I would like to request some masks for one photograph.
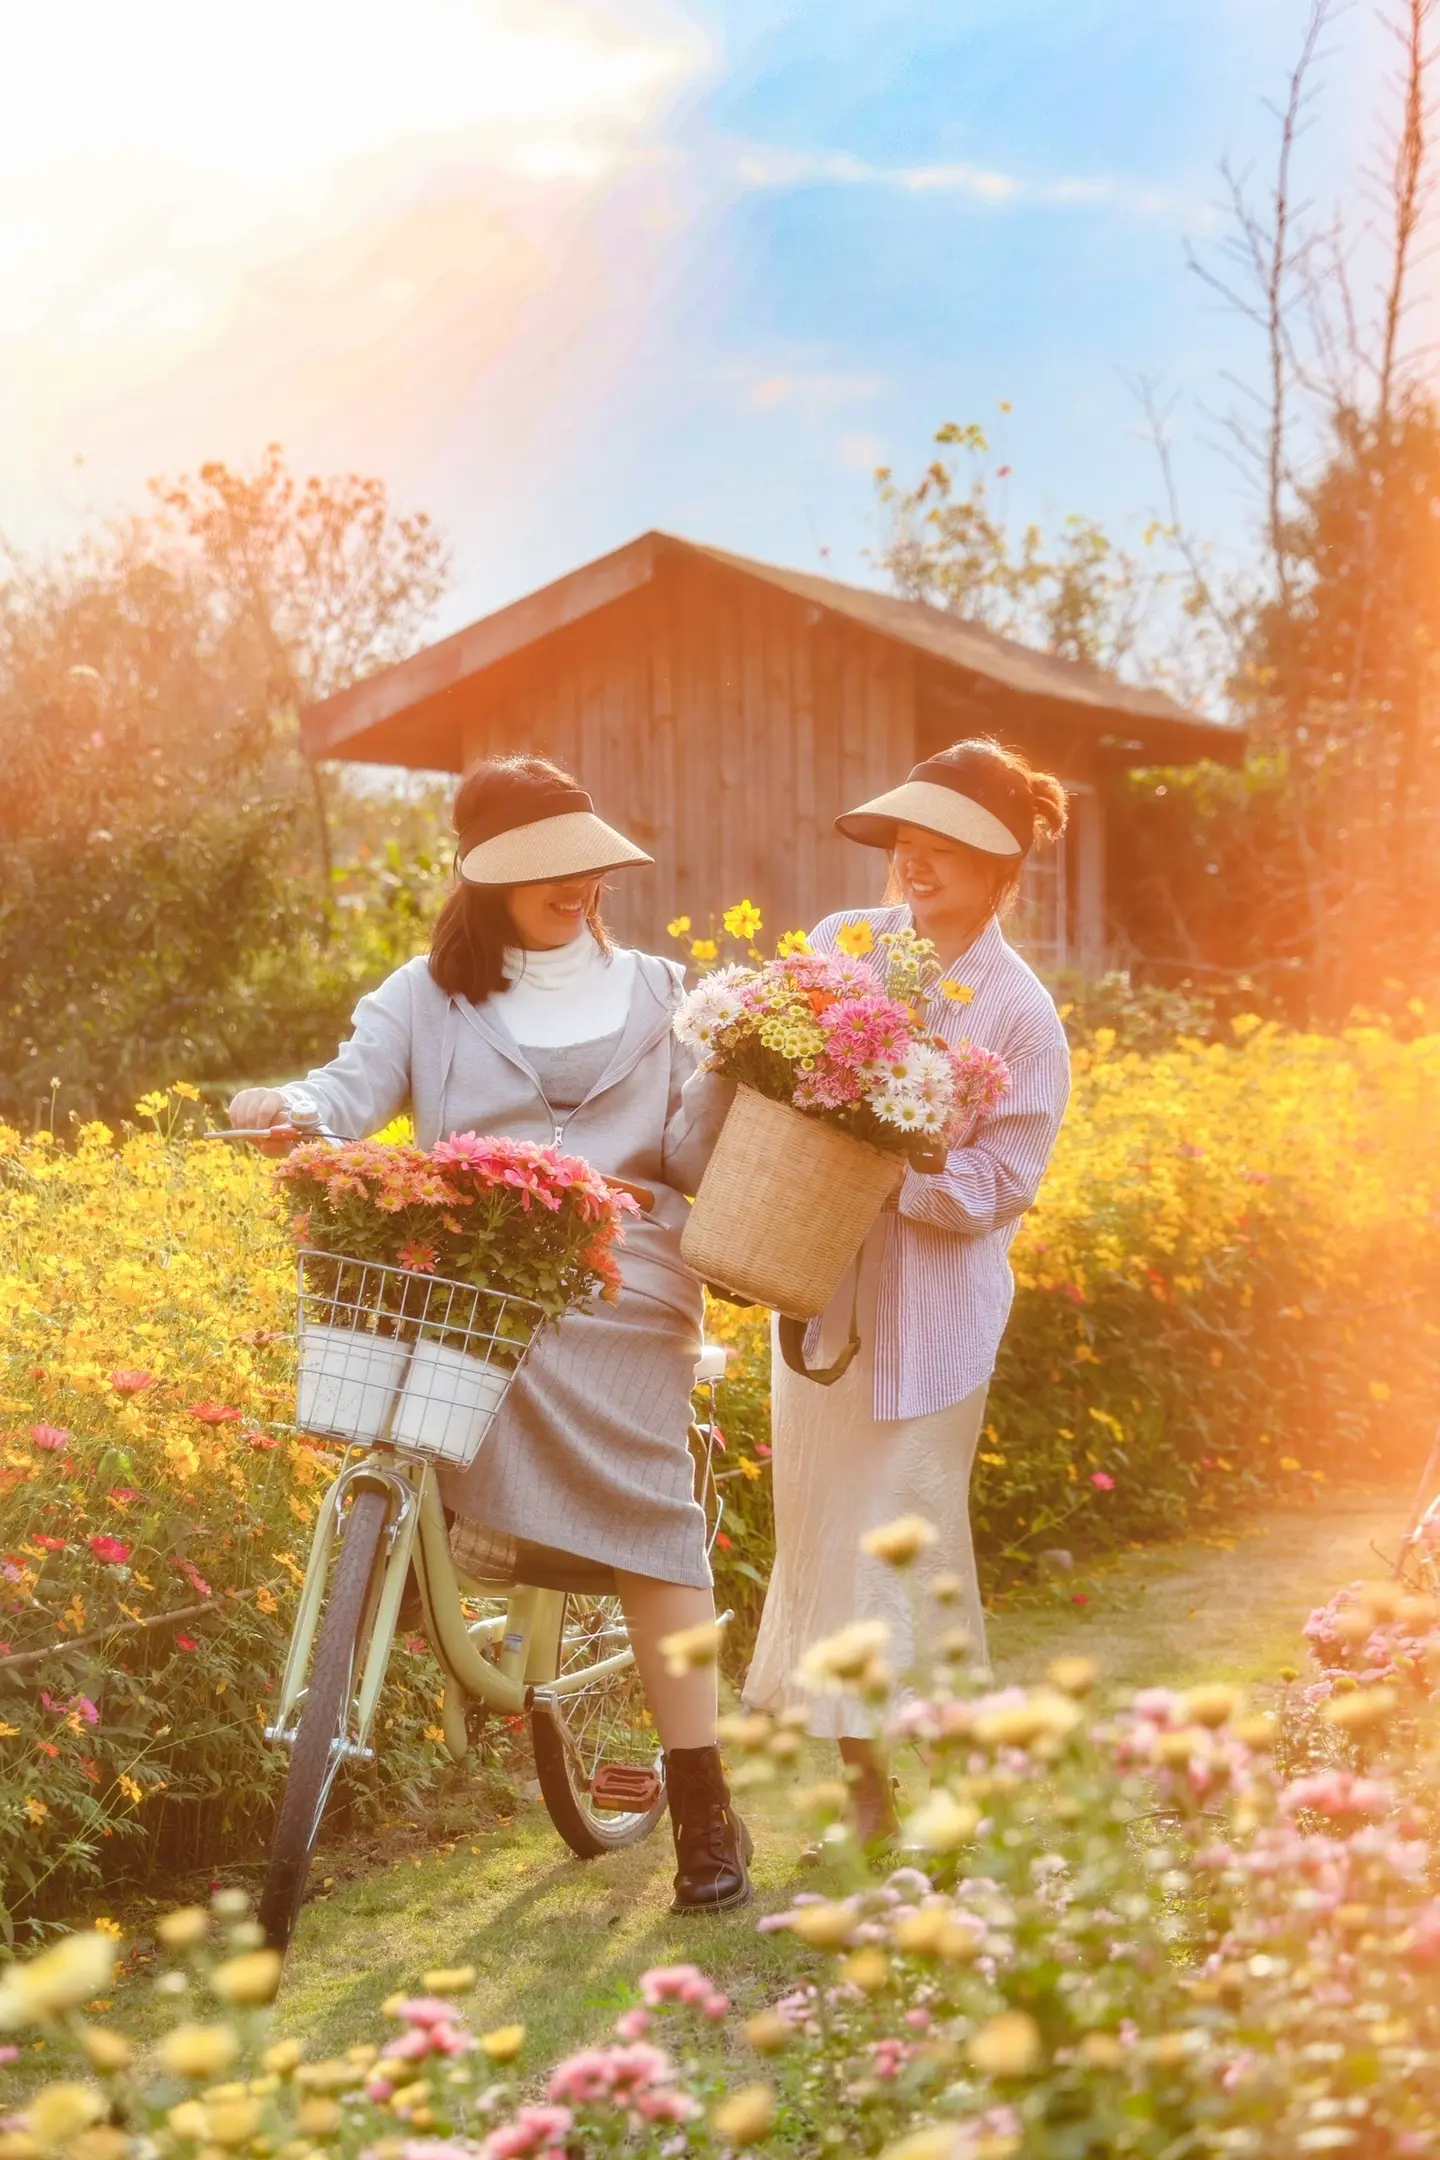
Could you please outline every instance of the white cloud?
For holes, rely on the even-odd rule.
[[[799,401],[812,410],[865,399],[876,396],[883,387],[882,379],[874,375],[853,375],[797,369],[778,371],[751,378],[743,378],[745,403],[763,410]]]
[[[983,203],[1063,207],[1111,207],[1134,216],[1183,218],[1195,224],[1211,222],[1211,206],[1197,199],[1126,178],[1068,176],[1038,179],[962,162],[943,162],[909,166],[883,166],[842,153],[816,154],[753,145],[738,155],[733,171],[744,188],[761,191],[823,186],[878,188],[915,195],[957,195]]]
[[[871,474],[884,460],[884,447],[878,437],[862,433],[847,433],[841,437],[838,446],[839,461],[848,468]]]

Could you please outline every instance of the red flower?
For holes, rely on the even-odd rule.
[[[197,1641],[186,1633],[177,1633],[175,1639],[177,1647],[184,1652],[194,1652],[198,1647]]]
[[[58,1452],[63,1451],[71,1445],[73,1435],[67,1430],[44,1422],[31,1427],[31,1438],[36,1445],[44,1450]]]
[[[260,1431],[254,1431],[246,1436],[252,1449],[259,1451],[270,1451],[279,1445],[278,1436],[269,1435]]]
[[[36,1742],[37,1751],[51,1758],[56,1758],[59,1752],[58,1748],[54,1743],[47,1741]]]
[[[106,1534],[100,1534],[91,1537],[88,1541],[90,1548],[103,1563],[120,1565],[127,1562],[132,1546]]]
[[[198,1594],[206,1598],[213,1594],[211,1587],[191,1561],[181,1556],[176,1556],[175,1563],[177,1567],[186,1577]]]
[[[1082,1592],[1077,1592],[1072,1595],[1071,1602],[1076,1605],[1082,1607],[1088,1605],[1089,1599],[1087,1595]]]
[[[203,1423],[215,1427],[226,1423],[238,1421],[243,1417],[243,1413],[238,1407],[218,1405],[207,1401],[196,1405],[188,1406],[189,1413]]]
[[[138,1499],[140,1495],[136,1489],[126,1486],[120,1486],[111,1489],[109,1496],[116,1503],[126,1505]]]
[[[33,1538],[32,1542],[43,1549],[49,1551],[61,1551],[65,1549],[66,1540],[44,1534],[36,1533]]]
[[[111,1386],[122,1396],[138,1395],[156,1384],[156,1376],[143,1369],[115,1370],[110,1376]]]
[[[716,1534],[715,1543],[723,1550],[728,1552],[732,1547],[732,1541],[727,1534],[722,1531]]]
[[[397,1263],[402,1268],[410,1271],[428,1274],[434,1272],[438,1256],[436,1248],[423,1242],[413,1241],[399,1247],[396,1254]]]
[[[1098,1470],[1092,1474],[1090,1481],[1095,1488],[1104,1492],[1114,1491],[1115,1487],[1115,1479],[1106,1472]]]
[[[78,1766],[86,1778],[93,1783],[99,1783],[99,1772],[98,1767],[92,1758],[82,1756],[77,1758]]]

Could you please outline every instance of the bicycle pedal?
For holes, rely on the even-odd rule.
[[[661,1799],[664,1788],[660,1774],[652,1768],[615,1763],[602,1763],[596,1771],[590,1786],[590,1801],[596,1809],[620,1813],[645,1812]]]

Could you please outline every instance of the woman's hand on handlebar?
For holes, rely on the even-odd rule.
[[[252,1088],[237,1092],[228,1106],[232,1126],[237,1129],[271,1132],[273,1128],[290,1126],[289,1106],[278,1089]],[[262,1153],[278,1157],[287,1154],[295,1144],[295,1139],[278,1133],[256,1143]]]

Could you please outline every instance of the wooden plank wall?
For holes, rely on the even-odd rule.
[[[676,915],[689,915],[698,935],[733,901],[750,897],[765,917],[762,945],[785,928],[810,925],[834,906],[871,904],[884,886],[884,859],[833,834],[834,815],[902,778],[914,759],[914,667],[911,655],[857,626],[737,573],[682,559],[642,591],[488,673],[466,729],[466,758],[501,750],[540,749],[574,768],[601,810],[657,856],[656,868],[617,875],[606,907],[619,936],[662,951],[675,949],[664,928]]]

